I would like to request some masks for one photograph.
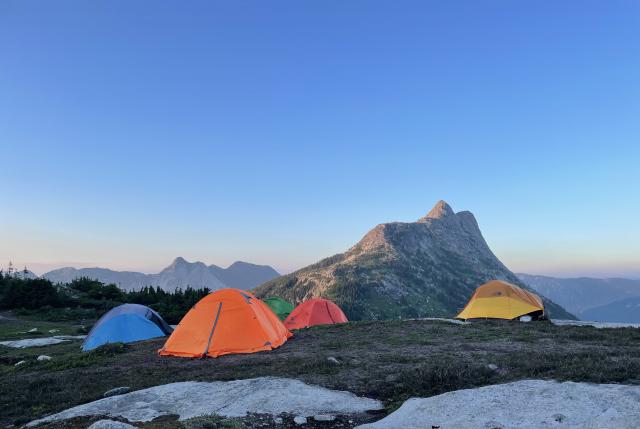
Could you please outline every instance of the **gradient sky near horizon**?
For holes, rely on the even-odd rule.
[[[538,274],[640,277],[640,2],[636,1],[271,1],[57,1],[7,0],[0,3],[0,257],[0,266],[9,260],[40,273],[61,266],[95,266],[156,272],[177,256],[224,265],[240,259],[289,271],[348,248],[379,222],[416,220],[443,198],[456,210],[472,210],[492,250],[511,270]]]

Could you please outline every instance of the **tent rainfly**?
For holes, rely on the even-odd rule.
[[[271,350],[280,346],[292,335],[266,304],[247,291],[229,288],[216,291],[202,298],[184,317],[158,353],[163,356],[194,357],[216,357],[227,354],[248,353]]]
[[[544,306],[542,301],[539,296],[533,293],[507,282],[499,280],[493,280],[478,287],[463,310],[455,317],[459,319],[505,319],[510,320],[518,318],[525,315],[529,315],[534,319],[541,318],[544,314]]]
[[[343,312],[336,304],[329,300],[320,298],[314,298],[303,302],[296,307],[286,319],[284,323],[287,328],[291,330],[304,328],[317,325],[343,323],[349,322],[346,316]]]
[[[82,350],[87,351],[92,350],[104,344],[117,342],[128,343],[158,337],[169,335],[173,330],[162,318],[160,315],[148,307],[137,304],[124,304],[110,310],[101,317],[93,327],[85,339],[82,345]]]
[[[271,309],[281,320],[285,320],[290,313],[294,310],[294,306],[288,302],[281,298],[277,297],[268,297],[264,301]]]

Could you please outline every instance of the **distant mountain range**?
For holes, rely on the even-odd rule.
[[[585,277],[575,278],[558,278],[546,276],[518,273],[518,277],[536,291],[548,297],[576,315],[582,320],[590,320],[606,322],[621,322],[640,323],[640,306],[634,305],[640,301],[640,280],[617,278],[602,279]]]
[[[333,300],[342,307],[350,319],[382,319],[436,316],[453,317],[461,310],[477,287],[489,280],[502,279],[523,287],[528,287],[493,254],[484,239],[473,214],[467,211],[455,213],[446,202],[440,200],[426,216],[413,223],[393,222],[378,225],[366,234],[359,242],[344,253],[338,254],[287,275],[269,281],[253,290],[259,297],[278,296],[296,303],[312,297],[322,296]],[[547,312],[554,318],[575,318],[556,303],[545,299]]]
[[[591,308],[580,314],[580,318],[584,320],[606,322],[631,323],[640,323],[640,296],[620,300],[604,305]]]
[[[106,283],[113,283],[125,290],[139,289],[145,286],[158,286],[165,290],[169,291],[190,286],[194,288],[201,288],[205,287],[214,290],[230,287],[248,290],[280,275],[270,266],[253,264],[239,261],[234,263],[227,268],[222,268],[215,265],[207,265],[201,262],[189,262],[179,256],[167,267],[156,274],[146,274],[138,272],[122,271],[116,271],[104,268],[86,268],[78,269],[70,267],[60,268],[41,275],[55,283],[67,283],[79,277],[86,277]]]

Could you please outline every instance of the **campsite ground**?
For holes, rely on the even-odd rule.
[[[178,381],[196,380],[201,381],[228,380],[266,376],[293,377],[306,382],[382,400],[388,413],[412,396],[429,396],[458,389],[529,378],[636,384],[640,384],[640,328],[598,329],[591,327],[556,326],[546,322],[518,323],[485,322],[463,325],[431,320],[408,320],[404,321],[358,322],[342,325],[318,327],[300,331],[282,347],[271,352],[228,356],[205,360],[159,357],[156,352],[164,339],[146,341],[131,345],[113,345],[88,353],[80,353],[78,341],[37,348],[13,349],[0,346],[0,427],[18,425],[47,414],[101,398],[104,392],[115,387],[126,386],[137,389]],[[32,322],[5,317],[0,320],[0,340],[25,338],[28,328],[40,326],[39,330],[60,329],[61,333],[76,334],[83,328],[71,323]],[[243,420],[207,423],[190,427],[271,427],[272,420],[251,416]],[[141,425],[146,428],[183,427],[181,423],[166,419]],[[70,422],[53,424],[47,427],[85,428],[89,419],[81,418]],[[36,362],[35,357],[41,354],[52,356],[50,361]],[[382,418],[378,416],[361,416],[358,421]],[[356,424],[343,420],[344,428]],[[489,364],[497,364],[498,370],[488,369]],[[325,423],[315,423],[316,427],[330,427]],[[25,364],[15,367],[19,360],[28,360]],[[339,363],[330,362],[329,357],[335,357]],[[285,427],[292,423],[285,417]]]

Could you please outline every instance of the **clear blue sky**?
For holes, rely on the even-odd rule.
[[[177,256],[224,265],[238,259],[267,264],[286,272],[348,248],[378,222],[412,221],[425,214],[438,199],[445,199],[457,210],[472,210],[493,250],[512,270],[537,273],[640,276],[640,2],[636,1],[232,1],[50,1],[6,0],[0,3],[0,180],[0,260],[30,265],[36,272],[61,265],[94,266],[155,271]]]

